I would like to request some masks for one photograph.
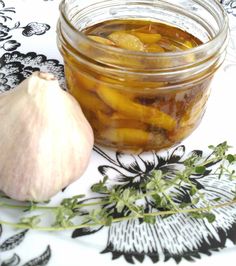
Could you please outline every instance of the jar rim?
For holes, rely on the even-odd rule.
[[[134,51],[106,45],[95,41],[91,39],[84,33],[76,28],[70,20],[66,14],[65,8],[67,0],[62,0],[60,4],[59,9],[63,19],[69,27],[74,33],[79,35],[84,41],[96,48],[96,47],[103,50],[108,50],[115,53],[119,55],[120,54],[124,55],[128,57],[138,56],[148,58],[158,58],[179,57],[186,56],[190,54],[200,53],[201,51],[211,49],[209,48],[213,47],[221,40],[222,44],[226,41],[227,34],[225,34],[228,30],[228,16],[225,10],[222,6],[219,1],[214,1],[214,4],[219,8],[222,13],[222,17],[221,19],[223,23],[222,24],[218,32],[213,38],[202,44],[184,51],[162,52],[152,52]],[[97,2],[91,5],[94,7],[103,3],[108,3],[116,2],[116,0],[103,0]],[[193,0],[197,3],[203,5],[203,1]],[[140,3],[143,1],[153,3],[153,0],[141,0]],[[203,6],[209,10],[209,7],[206,5]],[[175,6],[175,8],[180,9],[180,7]],[[90,5],[82,10],[92,6]],[[122,3],[119,1],[120,5]],[[168,4],[170,3],[162,2]]]

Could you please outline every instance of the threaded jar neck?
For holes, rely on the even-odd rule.
[[[58,24],[58,37],[60,49],[76,59],[88,67],[94,69],[95,73],[101,71],[106,72],[107,76],[118,79],[125,73],[126,78],[136,75],[147,77],[156,81],[162,80],[165,75],[169,81],[173,79],[177,84],[186,80],[191,76],[192,83],[196,76],[196,80],[212,74],[222,64],[225,54],[228,36],[228,21],[226,13],[218,2],[213,0],[188,0],[185,5],[181,0],[164,0],[160,1],[146,0],[108,0],[89,5],[89,1],[81,1],[63,0],[60,6],[61,15]],[[201,40],[203,44],[188,50],[176,52],[152,53],[131,51],[101,44],[89,39],[83,32],[83,30],[95,24],[112,19],[132,19],[132,18],[163,22],[180,28],[190,33]],[[93,52],[96,56],[91,56],[88,52],[88,46]],[[143,62],[140,64],[135,64],[132,62]],[[175,84],[169,84],[169,88]]]

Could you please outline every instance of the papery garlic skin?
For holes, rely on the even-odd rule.
[[[25,80],[13,90],[0,94],[0,189],[7,195],[16,200],[44,201],[49,199],[63,188],[69,185],[83,174],[88,164],[94,142],[93,132],[80,107],[76,100],[68,93],[60,88],[58,81],[52,75],[45,73],[35,72],[29,78]]]

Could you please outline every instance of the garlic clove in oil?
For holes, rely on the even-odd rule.
[[[60,88],[59,84],[52,74],[39,72],[35,72],[29,78],[25,80],[13,90],[0,94],[0,190],[12,198],[18,200],[43,201],[47,200],[69,184],[73,182],[83,174],[88,164],[94,141],[93,132],[82,111],[79,105],[73,97],[68,93]]]

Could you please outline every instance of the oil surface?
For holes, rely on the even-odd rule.
[[[122,48],[130,50],[142,51],[149,52],[171,52],[184,50],[195,47],[203,43],[191,34],[173,26],[165,24],[158,22],[153,22],[142,20],[112,20],[110,21],[106,21],[95,25],[84,30],[84,33],[94,40],[101,43],[108,45],[113,45]]]

